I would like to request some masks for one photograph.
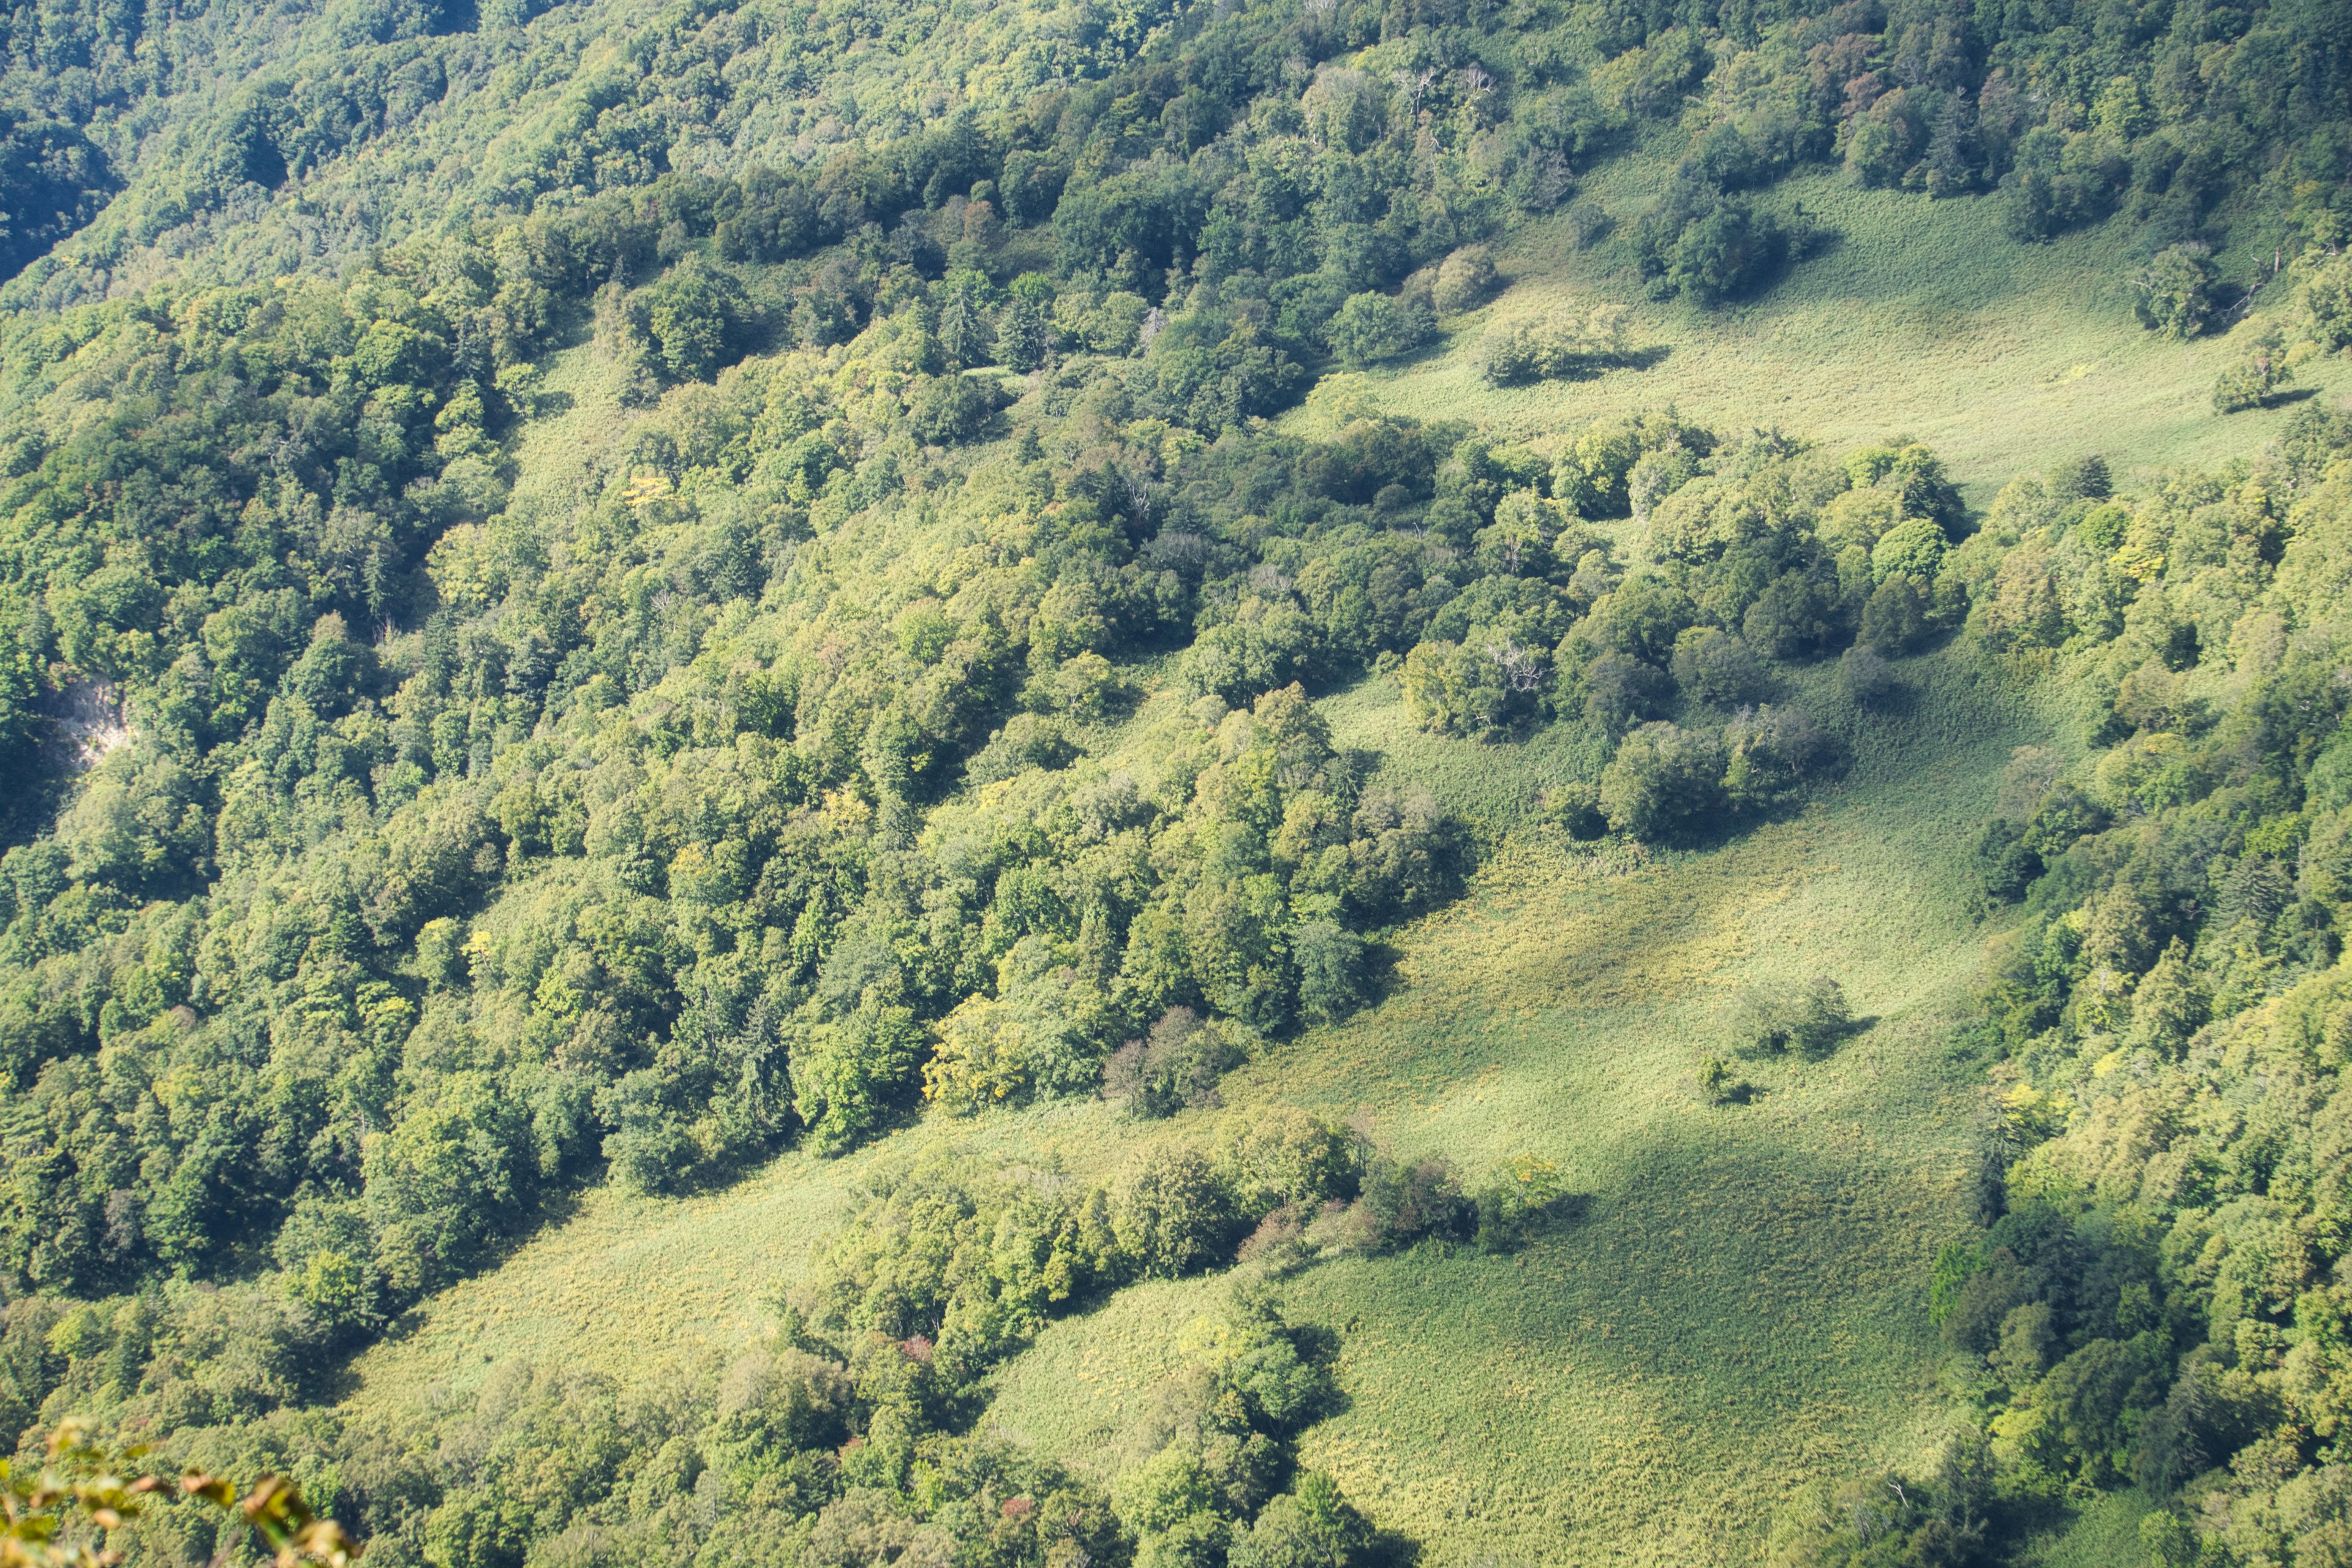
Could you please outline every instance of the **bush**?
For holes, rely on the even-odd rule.
[[[1581,322],[1517,322],[1491,329],[1481,342],[1483,374],[1491,385],[1503,386],[1521,385],[1549,379],[1581,379],[1628,362],[1631,351],[1622,310],[1604,307]]]
[[[1706,308],[1759,290],[1776,276],[1790,253],[1795,236],[1779,218],[1753,208],[1748,202],[1707,189],[1685,187],[1671,192],[1640,224],[1636,237],[1637,256],[1655,298],[1683,295]]]
[[[1728,1064],[1721,1058],[1710,1055],[1703,1058],[1695,1075],[1695,1081],[1701,1100],[1709,1106],[1746,1103],[1755,1092],[1752,1085],[1735,1077]]]
[[[1836,756],[1832,741],[1802,708],[1768,705],[1738,713],[1723,729],[1723,747],[1727,759],[1722,778],[1723,795],[1733,810],[1747,813],[1767,813],[1793,804],[1804,784],[1828,770]]]
[[[1352,1568],[1368,1561],[1373,1541],[1370,1521],[1346,1500],[1332,1479],[1316,1470],[1303,1474],[1294,1490],[1270,1500],[1248,1531],[1235,1538],[1228,1561],[1229,1568]]]
[[[1768,678],[1764,666],[1744,641],[1713,626],[1686,627],[1676,638],[1672,661],[1674,679],[1687,694],[1719,707],[1736,707],[1758,701],[1767,692]]]
[[[1900,689],[1900,683],[1888,661],[1875,649],[1864,644],[1848,648],[1840,658],[1835,679],[1841,695],[1858,708],[1868,710],[1884,705]]]
[[[1310,1209],[1324,1203],[1353,1197],[1359,1190],[1363,1149],[1353,1136],[1304,1111],[1275,1106],[1230,1115],[1218,1127],[1213,1162],[1244,1216],[1263,1215],[1279,1208]]]
[[[2024,831],[2020,825],[2005,817],[1990,821],[1974,847],[1972,859],[1986,896],[1999,902],[2012,902],[2022,898],[2032,881],[2042,872],[2042,858],[2023,842]]]
[[[1475,1203],[1465,1194],[1453,1163],[1440,1156],[1402,1163],[1382,1156],[1373,1159],[1363,1175],[1356,1207],[1366,1246],[1374,1248],[1408,1245],[1425,1238],[1460,1240],[1474,1235],[1477,1215]]]
[[[1641,838],[1669,837],[1721,811],[1727,805],[1723,789],[1725,757],[1722,739],[1717,731],[1687,730],[1663,721],[1647,723],[1627,734],[1599,781],[1599,802],[1612,829]]]
[[[1433,329],[1423,310],[1379,292],[1361,292],[1349,297],[1324,329],[1333,353],[1348,367],[1355,369],[1407,353],[1428,340]]]
[[[2285,360],[2285,346],[2283,336],[2274,327],[2254,338],[2243,356],[2218,378],[2212,396],[2214,410],[2223,415],[2263,407],[2278,389],[2293,380],[2293,374]]]
[[[670,376],[682,381],[706,380],[746,353],[754,311],[732,271],[688,258],[643,293],[646,328],[661,363]]]
[[[1147,1277],[1177,1278],[1225,1258],[1236,1238],[1237,1224],[1231,1193],[1206,1158],[1193,1150],[1163,1148],[1146,1152],[1130,1162],[1112,1185],[1109,1205],[1111,1228],[1121,1252]]]
[[[1448,256],[1439,268],[1432,294],[1436,310],[1451,314],[1469,310],[1482,303],[1493,292],[1497,278],[1490,250],[1485,246],[1469,246],[1457,250]]]
[[[1244,1053],[1229,1037],[1223,1026],[1202,1020],[1189,1006],[1171,1007],[1153,1026],[1147,1040],[1129,1041],[1108,1058],[1104,1068],[1105,1097],[1123,1101],[1130,1113],[1141,1117],[1165,1117],[1181,1109],[1198,1109],[1219,1104],[1217,1084],[1223,1074],[1244,1059]]]
[[[1524,1244],[1562,1205],[1568,1194],[1563,1174],[1555,1163],[1530,1154],[1521,1154],[1509,1159],[1475,1197],[1477,1244],[1492,1251],[1507,1251]]]
[[[1664,671],[1641,659],[1605,650],[1585,665],[1580,677],[1584,691],[1582,709],[1587,720],[1612,736],[1621,735],[1637,723],[1661,716],[1671,709],[1675,686]]]
[[[1298,1002],[1300,1016],[1311,1023],[1333,1023],[1357,1011],[1366,1002],[1366,951],[1363,940],[1332,919],[1302,921],[1293,940],[1293,958],[1298,972]]]
[[[1833,1047],[1852,1028],[1852,1016],[1841,986],[1832,978],[1819,975],[1793,992],[1754,986],[1744,989],[1736,1006],[1735,1031],[1743,1050],[1755,1055],[1778,1055],[1793,1049],[1804,1055],[1820,1055]]]

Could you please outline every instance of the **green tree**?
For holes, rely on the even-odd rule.
[[[689,256],[644,292],[647,330],[664,370],[677,380],[706,380],[744,353],[752,311],[740,282],[731,271]]]
[[[2214,308],[2212,294],[2215,277],[2206,247],[2192,244],[2168,247],[2133,277],[2135,315],[2142,326],[2169,339],[2183,340],[2200,335],[2211,322]]]
[[[1714,731],[1685,730],[1668,722],[1653,721],[1628,732],[1599,780],[1599,803],[1612,829],[1641,838],[1666,837],[1684,832],[1717,816],[1727,804],[1722,789],[1726,759],[1722,740]]]
[[[2253,336],[2240,359],[2217,379],[2212,398],[2214,410],[2224,415],[2265,406],[2279,388],[2294,379],[2286,360],[2286,346],[2283,333],[2273,326]]]
[[[1378,292],[1360,292],[1349,297],[1325,328],[1334,353],[1349,367],[1357,368],[1404,353],[1428,339],[1431,325],[1414,307]]]

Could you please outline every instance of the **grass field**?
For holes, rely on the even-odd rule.
[[[1769,826],[1721,849],[1612,872],[1539,826],[1514,830],[1466,900],[1409,935],[1399,993],[1375,1013],[1286,1046],[1231,1081],[1236,1105],[1282,1099],[1341,1115],[1365,1110],[1401,1152],[1445,1152],[1475,1172],[1523,1150],[1559,1161],[1588,1202],[1583,1216],[1514,1258],[1424,1252],[1322,1267],[1289,1287],[1295,1310],[1341,1329],[1348,1411],[1314,1432],[1305,1451],[1425,1548],[1425,1563],[1706,1563],[1751,1557],[1778,1500],[1803,1479],[1911,1458],[1932,1440],[1937,1353],[1925,1319],[1922,1281],[1934,1247],[1959,1229],[1976,1093],[1941,1060],[1945,1032],[1979,946],[1954,865],[1989,783],[2031,723],[1932,662],[1918,718],[1856,737],[1859,763],[1848,785],[1798,820]],[[1126,1293],[1089,1318],[1060,1323],[1008,1375],[992,1419],[1076,1462],[1119,1453],[1182,1324],[1216,1298],[1213,1280]],[[1750,1107],[1708,1110],[1689,1085],[1700,1055],[1725,1047],[1721,1003],[1741,979],[1838,976],[1873,1026],[1828,1062],[1748,1069],[1764,1092]],[[1399,710],[1361,689],[1330,704],[1338,730],[1360,744],[1396,733]],[[1541,773],[1542,757],[1486,752],[1497,774]],[[1424,739],[1397,748],[1402,761],[1449,747]]]
[[[1757,301],[1712,311],[1645,300],[1625,232],[1656,193],[1666,165],[1655,159],[1622,158],[1595,172],[1585,195],[1618,223],[1611,237],[1580,249],[1565,218],[1521,230],[1498,257],[1508,287],[1481,310],[1449,321],[1446,341],[1410,362],[1348,379],[1348,389],[1391,412],[1470,419],[1535,440],[1596,417],[1667,403],[1717,428],[1770,427],[1840,447],[1907,432],[1941,453],[1972,506],[1984,507],[2008,478],[2088,450],[2103,453],[2121,478],[2253,453],[2293,405],[2221,418],[2210,405],[2215,376],[2242,351],[2228,336],[2170,343],[2136,325],[2125,280],[2133,263],[2111,228],[2088,229],[2038,247],[2010,240],[1990,200],[1941,201],[1858,189],[1843,173],[1817,172],[1785,181],[1769,200],[1783,209],[1797,205],[1836,237]],[[1479,377],[1478,342],[1490,326],[1522,320],[1585,316],[1603,302],[1629,306],[1634,342],[1667,352],[1650,370],[1615,370],[1591,380],[1497,390]],[[2304,367],[2300,390],[2328,398],[2352,387],[2352,365],[2336,360]],[[1318,417],[1313,406],[1290,417],[1304,428]]]

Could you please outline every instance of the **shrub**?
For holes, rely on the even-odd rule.
[[[1710,1055],[1703,1058],[1695,1075],[1696,1085],[1703,1101],[1712,1107],[1748,1102],[1754,1091],[1753,1086],[1735,1077],[1728,1064],[1721,1058]]]
[[[1631,353],[1623,311],[1605,306],[1581,322],[1513,323],[1490,330],[1481,343],[1483,374],[1491,385],[1503,386],[1521,385],[1549,379],[1580,379],[1627,363]]]
[[[2284,337],[2274,327],[2255,337],[2241,359],[2218,378],[2212,396],[2214,410],[2224,415],[2265,406],[2277,389],[2293,380],[2293,374],[2286,363]]]
[[[1972,859],[1986,896],[1999,902],[2012,902],[2023,897],[2028,888],[2042,870],[2042,858],[2023,842],[2025,833],[2020,825],[2003,816],[1989,823],[1974,847]]]
[[[1309,1209],[1327,1201],[1353,1197],[1358,1190],[1362,1150],[1349,1133],[1301,1110],[1276,1106],[1243,1114],[1230,1114],[1218,1128],[1213,1154],[1215,1167],[1244,1215],[1262,1215],[1282,1207]]]
[[[1852,1027],[1852,1016],[1841,986],[1831,977],[1818,975],[1793,992],[1754,986],[1744,989],[1736,1005],[1736,1033],[1743,1049],[1752,1054],[1776,1055],[1793,1049],[1806,1055],[1819,1055],[1832,1047]]]
[[[1148,1039],[1127,1042],[1106,1061],[1104,1071],[1104,1094],[1123,1101],[1132,1115],[1163,1118],[1185,1108],[1198,1109],[1218,1104],[1217,1083],[1223,1074],[1244,1059],[1244,1053],[1229,1037],[1224,1026],[1202,1020],[1189,1006],[1171,1007],[1151,1028]]]
[[[1744,641],[1715,626],[1692,626],[1677,635],[1671,664],[1675,679],[1685,691],[1705,702],[1728,708],[1755,702],[1766,693],[1768,679],[1763,664]]]
[[[1109,1206],[1111,1228],[1121,1251],[1145,1277],[1177,1278],[1225,1258],[1236,1237],[1237,1224],[1231,1194],[1207,1159],[1193,1150],[1160,1148],[1136,1156],[1112,1184]]]
[[[1433,329],[1422,309],[1378,292],[1361,292],[1349,297],[1326,327],[1326,336],[1335,355],[1349,368],[1360,369],[1368,364],[1404,353],[1427,341]]]
[[[1723,789],[1725,757],[1721,736],[1714,731],[1687,730],[1663,721],[1645,724],[1627,734],[1599,781],[1599,803],[1612,829],[1642,838],[1669,837],[1722,810],[1726,804]]]
[[[1476,1204],[1465,1194],[1455,1167],[1441,1155],[1402,1163],[1382,1156],[1373,1159],[1363,1176],[1356,1206],[1370,1247],[1404,1246],[1424,1238],[1464,1239],[1475,1232]]]
[[[1746,201],[1703,188],[1676,188],[1641,221],[1636,237],[1637,256],[1655,298],[1684,295],[1706,308],[1759,290],[1778,273],[1790,254],[1795,236],[1778,217],[1758,211]]]
[[[1370,1522],[1347,1500],[1332,1479],[1318,1470],[1303,1474],[1295,1489],[1268,1501],[1247,1533],[1235,1538],[1228,1559],[1229,1568],[1352,1568],[1368,1561],[1373,1542]]]
[[[688,258],[644,292],[646,327],[666,371],[678,380],[707,380],[721,367],[742,356],[755,313],[732,271]]]
[[[2094,452],[2061,464],[2049,476],[2051,492],[2061,500],[2084,499],[2103,501],[2113,493],[2112,471],[2104,458]]]
[[[1298,973],[1298,1004],[1300,1016],[1311,1023],[1332,1023],[1357,1011],[1366,1001],[1366,949],[1362,939],[1332,919],[1302,921],[1293,939],[1293,958]]]
[[[1722,793],[1733,810],[1750,813],[1770,812],[1793,803],[1803,784],[1828,769],[1836,757],[1833,742],[1804,710],[1785,705],[1740,710],[1723,729],[1723,748],[1727,759],[1722,777]]]
[[[1893,668],[1875,648],[1860,644],[1846,650],[1840,658],[1835,679],[1841,695],[1858,708],[1868,710],[1885,704],[1901,688]]]
[[[1562,1205],[1568,1194],[1563,1174],[1555,1163],[1528,1153],[1508,1159],[1495,1175],[1475,1195],[1476,1223],[1475,1237],[1481,1247],[1505,1252],[1524,1244]]]
[[[1466,310],[1483,302],[1493,292],[1497,278],[1491,253],[1486,246],[1470,246],[1460,248],[1448,256],[1439,268],[1432,294],[1436,310],[1448,314]]]

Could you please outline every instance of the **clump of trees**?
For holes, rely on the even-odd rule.
[[[2216,381],[2211,402],[2216,412],[2226,415],[2267,406],[2282,387],[2294,380],[2285,337],[2277,328],[2267,328],[2251,336],[2235,363],[2225,369]]]
[[[1622,308],[1602,306],[1582,322],[1516,322],[1490,330],[1481,345],[1483,376],[1494,386],[1517,386],[1546,380],[1581,379],[1635,362]]]
[[[2166,337],[2183,341],[2202,334],[2212,322],[2217,310],[2213,291],[2217,280],[2207,247],[2194,243],[2167,247],[2133,280],[2135,314],[2141,325]]]

